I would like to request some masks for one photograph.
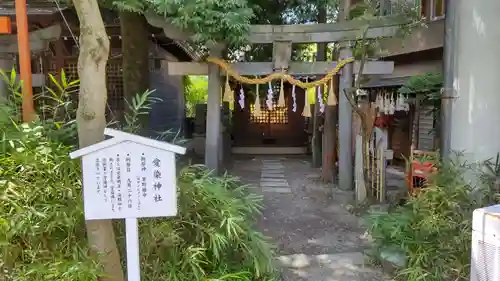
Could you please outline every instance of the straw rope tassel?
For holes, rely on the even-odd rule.
[[[283,78],[281,79],[280,92],[278,102],[278,106],[281,107],[285,107],[286,103],[285,105],[284,87],[284,80]]]
[[[337,105],[337,100],[333,87],[333,80],[334,79],[330,80],[329,93],[328,92],[327,105],[329,106],[333,106]]]
[[[230,87],[229,82],[229,77],[230,76],[226,75],[226,80],[224,92],[223,99],[224,102],[229,102],[230,104],[234,102],[234,96],[233,92]]]
[[[310,117],[312,116],[310,106],[308,99],[307,89],[304,91],[305,95],[305,102],[302,114],[302,116],[306,117]]]
[[[256,97],[254,107],[254,116],[260,116],[261,114],[261,109],[259,93],[259,84],[257,84],[256,87]]]

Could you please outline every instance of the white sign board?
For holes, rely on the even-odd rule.
[[[74,152],[70,154],[72,159],[82,157],[84,205],[85,218],[89,220],[106,219],[126,219],[127,272],[128,281],[140,281],[139,239],[137,218],[150,217],[162,217],[175,216],[177,212],[176,176],[175,153],[184,154],[186,149],[178,146],[106,128],[105,133],[112,136],[112,138]]]
[[[173,216],[177,214],[175,160],[175,153],[127,141],[105,149],[83,156],[83,173],[85,216],[87,220]]]

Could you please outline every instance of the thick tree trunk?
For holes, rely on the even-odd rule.
[[[122,62],[123,68],[123,76],[124,98],[130,101],[136,95],[145,92],[149,87],[149,33],[146,21],[143,15],[137,13],[126,11],[120,11],[119,14],[121,28],[123,60]]]
[[[106,81],[106,68],[109,52],[109,42],[99,8],[97,0],[73,0],[74,5],[80,22],[80,51],[78,61],[78,73],[80,81],[79,102],[77,113],[77,122],[80,147],[85,147],[104,140],[104,131],[106,123],[105,112],[107,98]],[[123,281],[124,277],[117,245],[111,220],[93,220],[86,222],[88,240],[91,250],[103,267],[105,276],[99,279],[103,281]]]

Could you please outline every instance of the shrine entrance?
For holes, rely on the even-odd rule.
[[[304,106],[305,98],[304,90],[297,87],[294,94],[292,91],[292,87],[285,84],[285,106],[281,108],[278,104],[278,96],[279,90],[274,91],[271,104],[267,96],[260,95],[260,112],[255,109],[255,95],[251,98],[245,99],[245,105],[242,109],[236,100],[233,114],[233,126],[232,128],[233,146],[238,147],[305,147],[307,144],[307,134],[305,130],[305,119],[301,113]]]

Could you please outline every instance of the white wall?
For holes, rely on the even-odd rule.
[[[470,161],[481,161],[495,156],[500,150],[500,19],[498,12],[500,8],[500,1],[496,0],[454,0],[454,5],[457,5],[458,26],[454,26],[458,34],[454,45],[457,53],[454,76],[454,88],[458,97],[453,104],[453,111],[451,131],[451,150],[466,151],[466,159]]]

